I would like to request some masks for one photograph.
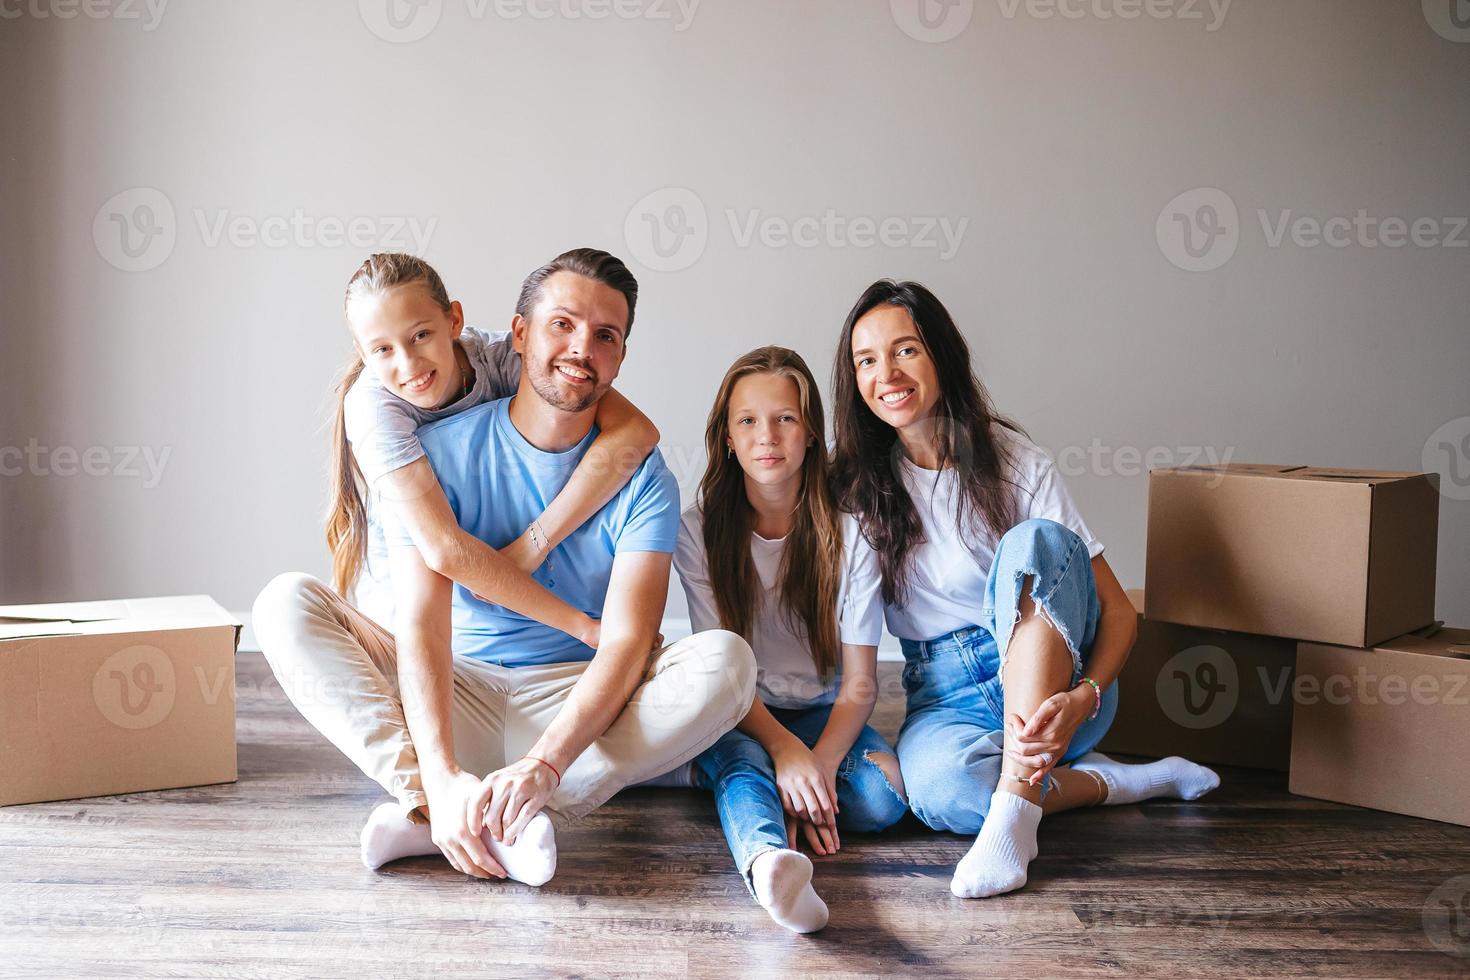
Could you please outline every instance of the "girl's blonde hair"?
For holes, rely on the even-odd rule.
[[[806,363],[795,351],[777,346],[766,346],[742,355],[725,374],[707,421],[705,440],[709,461],[699,491],[708,568],[722,627],[749,639],[763,593],[749,548],[757,519],[746,493],[743,468],[726,447],[729,408],[735,384],[749,375],[773,375],[791,379],[798,389],[803,422],[815,441],[806,450],[797,506],[779,569],[780,613],[805,625],[814,665],[823,677],[831,676],[839,657],[837,599],[841,577],[842,545],[840,519],[828,481],[828,456],[824,440],[825,422],[819,389]]]
[[[332,436],[332,495],[326,520],[326,539],[333,556],[333,585],[344,598],[349,596],[361,573],[367,555],[367,485],[353,455],[345,429],[345,397],[365,368],[360,354],[354,346],[353,356],[335,383],[336,405]],[[447,314],[452,308],[443,280],[424,259],[401,253],[375,253],[362,263],[347,283],[344,301],[344,313],[354,300],[379,295],[397,286],[422,282],[434,302]]]

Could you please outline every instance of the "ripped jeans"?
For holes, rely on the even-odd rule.
[[[736,729],[727,733],[695,759],[700,785],[713,790],[720,820],[732,854],[749,889],[750,868],[756,857],[767,851],[787,847],[783,807],[778,793],[774,763],[762,745],[754,738]],[[880,768],[866,756],[870,753],[895,754],[891,746],[871,726],[865,726],[839,767],[836,778],[839,831],[875,833],[892,826],[908,812],[908,806],[895,791]],[[795,709],[767,708],[777,721],[810,748],[816,744],[826,726],[832,708],[831,704]]]
[[[907,715],[897,743],[901,770],[913,813],[930,828],[966,834],[978,834],[1000,779],[1003,759],[1004,700],[1002,669],[1019,610],[1020,590],[1024,576],[1034,576],[1032,596],[1039,613],[1064,637],[1073,659],[1072,686],[1081,681],[1096,632],[1100,607],[1087,546],[1075,532],[1054,521],[1033,518],[1016,525],[1000,539],[987,582],[985,606],[977,624],[925,641],[902,640]],[[1106,733],[1117,711],[1118,693],[1115,684],[1104,691],[1098,716],[1079,725],[1062,759],[1063,765],[1091,751]]]

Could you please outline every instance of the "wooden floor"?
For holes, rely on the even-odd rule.
[[[962,976],[1470,976],[1470,924],[1456,919],[1451,956],[1434,948],[1422,918],[1431,891],[1470,868],[1470,829],[1327,804],[1287,795],[1284,775],[1223,769],[1224,785],[1200,804],[1165,802],[1062,814],[1045,822],[1026,889],[984,902],[957,900],[948,893],[950,870],[970,842],[907,822],[879,839],[845,836],[841,854],[818,861],[817,886],[833,911],[829,928],[814,937],[797,937],[774,926],[748,896],[731,864],[710,799],[704,793],[646,790],[625,792],[579,827],[561,833],[559,874],[542,889],[467,879],[436,858],[412,859],[372,873],[357,862],[357,829],[382,793],[304,723],[286,701],[259,654],[239,659],[239,782],[221,786],[0,809],[0,976],[422,977],[640,974],[690,976],[887,975]],[[880,706],[879,727],[892,736],[903,707],[892,695]]]

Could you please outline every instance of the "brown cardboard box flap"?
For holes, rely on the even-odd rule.
[[[134,599],[34,604],[0,606],[0,642],[42,636],[115,634],[157,629],[176,629],[233,625],[238,633],[241,623],[207,594]]]

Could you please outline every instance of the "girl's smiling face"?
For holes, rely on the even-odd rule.
[[[455,343],[464,328],[462,308],[456,300],[447,311],[436,304],[424,282],[410,282],[378,293],[356,297],[347,306],[348,325],[365,366],[372,371],[386,389],[421,409],[439,409],[461,396],[464,378],[455,353]]]

